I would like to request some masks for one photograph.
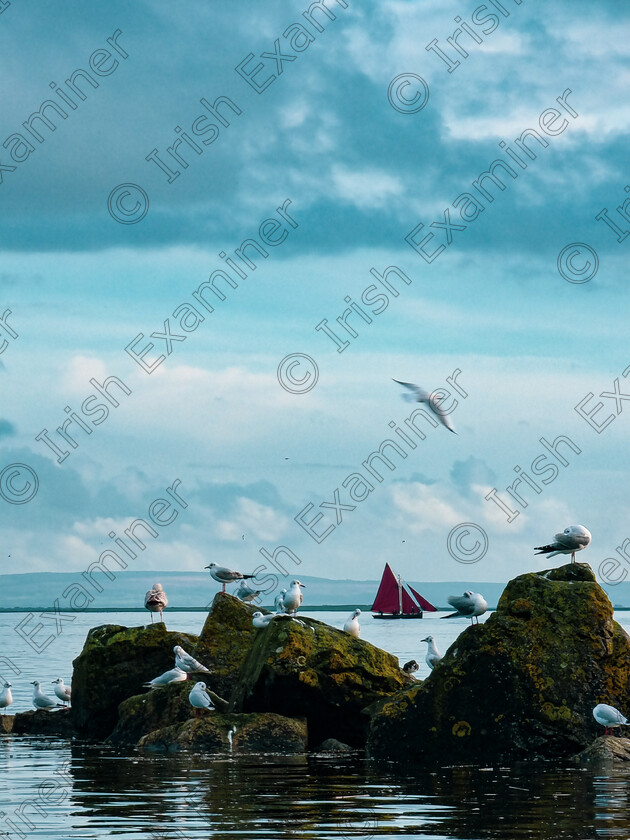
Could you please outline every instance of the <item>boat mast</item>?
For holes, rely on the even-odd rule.
[[[401,615],[403,611],[402,598],[402,589],[401,576],[399,575],[397,576],[398,582],[399,605],[399,612]]]

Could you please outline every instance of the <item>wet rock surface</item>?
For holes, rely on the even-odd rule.
[[[73,728],[69,710],[49,711],[38,709],[16,714],[13,718],[12,735],[39,735],[71,739],[73,732]]]

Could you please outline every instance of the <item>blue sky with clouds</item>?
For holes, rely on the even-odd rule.
[[[318,15],[323,32],[304,21],[305,2],[174,5],[150,0],[91,4],[12,1],[0,15],[2,166],[0,190],[1,304],[16,332],[0,356],[2,466],[21,462],[34,468],[41,482],[36,498],[22,506],[0,501],[4,546],[0,572],[82,570],[107,546],[110,529],[120,533],[179,477],[188,506],[141,558],[145,568],[197,570],[211,560],[247,570],[261,563],[260,548],[291,547],[308,575],[377,578],[386,559],[412,580],[499,580],[541,566],[531,549],[571,523],[584,523],[594,535],[587,557],[595,568],[630,535],[626,496],[628,403],[600,435],[573,409],[588,393],[610,392],[630,361],[623,345],[628,298],[624,261],[628,244],[594,216],[605,207],[620,226],[630,227],[615,210],[627,196],[628,68],[627,10],[617,2],[457,2],[327,2],[335,20]],[[412,411],[392,377],[435,389],[457,368],[466,393],[451,416],[457,437],[440,426],[421,441],[319,545],[293,519],[310,502],[336,525],[334,509],[321,509],[345,479]],[[288,199],[296,227],[227,295],[150,376],[123,350],[140,332],[148,338],[217,268],[241,245]],[[444,211],[462,225],[453,203],[521,133],[532,127],[566,90],[576,116],[555,136],[506,184],[433,263],[426,262],[404,240],[419,223],[445,242]],[[89,435],[77,429],[78,447],[60,464],[35,437],[44,427],[53,432],[93,391],[88,380],[118,376],[131,391]],[[522,485],[528,505],[512,523],[484,496],[494,487],[501,493],[544,451],[538,439],[567,435],[581,449],[539,493]],[[342,354],[315,325],[336,319],[387,266],[398,266],[411,280],[369,324],[352,315],[357,335]],[[188,165],[173,182],[147,157],[155,148],[164,161],[180,127],[190,136],[204,106],[223,95],[241,109],[201,153],[179,146]],[[22,125],[59,86],[104,48],[112,54],[101,74],[63,119],[51,111],[56,131],[41,126],[40,143]],[[279,361],[294,352],[316,359],[320,377],[314,390],[296,396],[280,388],[276,375]],[[570,243],[588,243],[599,255],[599,272],[587,283],[568,283],[557,271],[558,253]],[[488,551],[478,563],[462,565],[447,553],[447,534],[464,522],[474,522],[488,534]],[[108,214],[107,199],[114,186],[139,184],[149,197],[148,215],[136,224],[119,224]],[[387,101],[390,81],[405,72],[422,76],[431,92],[426,106],[416,113],[401,113]],[[266,90],[259,94],[233,69],[251,53],[264,65],[259,82],[275,69],[274,40],[290,59]],[[435,38],[454,60],[454,17],[461,17],[482,43],[464,34],[457,39],[468,55],[453,72],[426,46]],[[283,33],[300,21],[313,39],[302,53],[291,49]],[[33,149],[24,161],[11,160],[11,136],[21,132]],[[605,397],[599,420],[615,412],[615,401]],[[118,29],[119,53],[106,43]]]

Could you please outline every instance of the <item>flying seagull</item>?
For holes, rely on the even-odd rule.
[[[214,580],[222,584],[222,591],[225,592],[225,587],[227,583],[235,582],[233,581],[248,579],[256,576],[252,574],[244,574],[240,572],[231,570],[225,567],[220,567],[214,562],[203,568],[209,569],[211,575]]]
[[[443,656],[438,650],[433,636],[430,635],[421,641],[429,643],[428,644],[427,654],[425,658],[425,661],[431,670],[440,662]]]
[[[609,734],[609,731],[618,726],[628,724],[628,720],[615,708],[607,704],[598,704],[593,710],[593,715],[597,723],[602,724],[605,728],[605,735],[612,734],[612,730]]]
[[[443,618],[468,617],[473,625],[475,617],[478,625],[478,617],[487,611],[487,603],[481,594],[466,591],[463,596],[449,596],[447,600],[450,605],[456,609],[456,612],[440,617]]]
[[[539,554],[547,554],[547,559],[555,556],[559,554],[571,554],[572,558],[571,563],[575,562],[575,553],[585,548],[590,544],[592,537],[590,532],[584,527],[580,525],[568,526],[562,533],[555,534],[554,541],[545,546],[535,547],[534,550]]]
[[[406,393],[401,396],[408,401],[426,403],[431,410],[442,424],[451,432],[456,433],[450,421],[448,414],[443,411],[439,404],[439,399],[432,398],[432,394],[417,385],[393,379],[394,382],[403,386],[411,391],[411,393]]]
[[[146,592],[144,605],[146,609],[151,612],[151,623],[153,623],[153,613],[157,611],[160,615],[160,621],[163,621],[162,614],[163,610],[168,604],[168,599],[164,590],[160,583],[155,583],[152,589]]]

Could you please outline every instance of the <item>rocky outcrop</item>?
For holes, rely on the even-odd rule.
[[[291,717],[307,718],[311,746],[317,745],[329,737],[354,746],[364,745],[369,717],[360,714],[362,709],[382,697],[390,695],[409,684],[410,680],[401,670],[396,657],[368,643],[314,619],[300,617],[299,622],[287,618],[275,619],[267,628],[259,630],[240,671],[237,688],[233,695],[231,709],[246,712],[272,712]]]
[[[291,754],[305,752],[307,743],[307,728],[305,720],[290,719],[276,714],[218,714],[210,712],[197,719],[192,719],[150,733],[140,740],[139,747],[147,751],[170,752],[190,750],[211,754],[232,753],[238,754],[255,753],[272,753]]]
[[[189,694],[196,680],[187,681],[147,691],[143,694],[129,698],[120,704],[118,712],[118,721],[114,730],[107,739],[107,743],[117,747],[135,747],[143,736],[172,725],[184,723],[190,719],[193,710],[189,702]],[[228,702],[208,689],[208,693],[218,711],[227,711]]]
[[[211,670],[212,676],[209,683],[216,692],[223,697],[229,698],[237,687],[239,670],[248,654],[257,632],[252,623],[252,616],[257,610],[267,614],[267,610],[246,604],[228,593],[218,592],[215,596],[212,605],[201,632],[194,656]]]
[[[12,734],[20,735],[47,736],[68,739],[72,737],[73,729],[69,711],[50,711],[39,709],[16,714],[13,718]]]
[[[117,723],[119,703],[144,691],[143,683],[174,667],[174,645],[182,645],[189,653],[196,646],[197,638],[191,635],[168,631],[163,623],[141,627],[129,628],[117,625],[103,625],[89,631],[82,652],[73,664],[71,719],[76,733],[81,737],[103,740],[112,732]]]
[[[394,696],[373,714],[368,747],[371,757],[430,762],[468,762],[529,757],[566,757],[585,749],[602,731],[591,715],[593,707],[602,701],[628,712],[627,701],[630,685],[630,638],[613,619],[613,607],[588,566],[572,563],[556,569],[519,576],[508,584],[494,613],[485,623],[470,627],[461,634],[426,681]]]
[[[14,719],[14,715],[9,715],[5,714],[0,716],[0,733],[9,733],[12,731]]]
[[[582,764],[608,764],[621,761],[625,762],[630,760],[630,740],[626,737],[603,736],[598,738],[583,751],[575,757],[575,762]]]

